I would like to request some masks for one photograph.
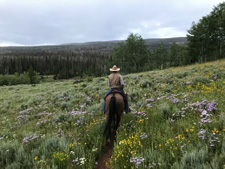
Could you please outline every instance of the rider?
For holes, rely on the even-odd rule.
[[[117,72],[121,69],[116,67],[118,66],[114,65],[110,70],[112,73],[109,75],[108,80],[108,84],[110,88],[111,86],[111,89],[107,92],[106,97],[113,89],[117,89],[121,90],[126,97],[125,106],[125,111],[127,114],[130,110],[128,106],[128,97],[126,92],[124,92],[123,87],[124,89],[124,84],[122,76]],[[106,103],[104,100],[103,112],[105,113],[105,109]]]

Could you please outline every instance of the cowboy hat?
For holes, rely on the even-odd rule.
[[[119,71],[120,69],[119,67],[118,69],[116,65],[114,65],[111,69],[110,67],[110,71]]]

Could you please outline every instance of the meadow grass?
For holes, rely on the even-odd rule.
[[[115,169],[128,168],[216,168],[225,168],[225,93],[225,60],[218,61],[181,67],[172,68],[161,71],[154,71],[124,75],[125,89],[129,96],[129,103],[132,111],[128,114],[123,114],[121,126],[118,130],[110,163],[111,168]],[[96,161],[101,154],[106,139],[102,135],[106,117],[102,113],[103,98],[108,89],[106,77],[91,78],[87,77],[81,81],[72,80],[43,83],[35,86],[27,85],[5,86],[0,87],[0,168],[19,169],[41,168],[45,169],[52,168],[58,169],[71,168],[92,169],[97,165]]]

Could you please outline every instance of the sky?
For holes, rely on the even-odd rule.
[[[124,40],[132,33],[140,35],[143,39],[158,38],[185,37],[193,22],[197,23],[202,17],[207,15],[220,3],[224,2],[224,0],[0,0],[0,46],[53,45],[69,43],[79,43],[97,41]]]

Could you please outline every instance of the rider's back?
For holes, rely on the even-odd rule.
[[[110,74],[108,78],[110,87],[113,88],[123,88],[123,82],[121,82],[121,78],[122,76],[118,73],[113,73],[111,74]]]

